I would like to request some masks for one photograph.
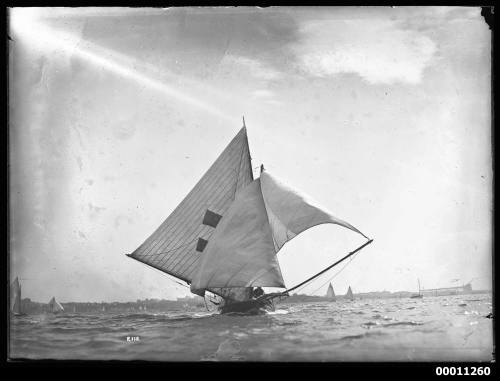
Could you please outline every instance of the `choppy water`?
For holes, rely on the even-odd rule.
[[[293,304],[278,304],[276,312],[260,316],[230,316],[204,312],[173,312],[161,314],[146,313],[136,314],[84,314],[38,315],[11,318],[10,345],[10,357],[15,358],[50,359],[125,360],[135,359],[161,361],[396,361],[491,361],[493,348],[493,320],[485,317],[492,312],[492,295],[462,295],[408,299],[365,300]],[[139,341],[129,342],[126,337],[139,336]]]

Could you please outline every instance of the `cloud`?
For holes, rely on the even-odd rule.
[[[301,28],[302,39],[292,47],[297,59],[297,63],[301,71],[313,76],[322,77],[334,76],[344,73],[352,73],[357,74],[372,84],[383,83],[387,84],[398,82],[413,84],[419,83],[422,79],[424,69],[430,64],[436,50],[436,45],[430,38],[414,30],[405,30],[397,28],[395,22],[387,20],[355,20],[317,20],[304,23]]]
[[[256,99],[263,102],[263,103],[275,106],[280,106],[284,104],[283,102],[275,99],[276,93],[267,89],[257,89],[252,92],[252,96]]]
[[[269,81],[278,79],[282,77],[282,73],[267,65],[262,62],[255,59],[246,57],[227,54],[221,61],[221,65],[226,69],[233,70],[237,72],[243,71],[258,79]]]
[[[258,89],[260,90],[256,90],[251,94],[256,98],[273,98],[275,94],[271,91],[266,89]]]

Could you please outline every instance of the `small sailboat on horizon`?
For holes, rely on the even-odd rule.
[[[354,301],[354,298],[352,290],[350,286],[349,285],[347,292],[345,296],[346,299],[350,301]]]
[[[133,252],[127,256],[159,270],[186,283],[194,294],[204,297],[208,295],[211,302],[216,305],[221,313],[235,312],[252,314],[274,309],[273,300],[287,297],[291,291],[308,283],[356,253],[373,241],[349,223],[338,218],[316,205],[272,175],[261,165],[259,178],[254,179],[246,128],[243,118],[243,127],[186,197],[158,228]],[[323,270],[291,288],[286,288],[278,261],[277,254],[286,243],[309,228],[326,223],[339,225],[363,236],[368,241]],[[283,288],[283,291],[265,294],[262,287]]]
[[[48,304],[49,312],[56,314],[64,311],[64,309],[62,305],[58,302],[56,301],[55,297],[52,297]]]
[[[418,294],[414,294],[409,298],[423,298],[423,294],[421,292],[420,282],[419,279],[417,279],[418,283]]]
[[[21,292],[21,286],[17,276],[11,286],[11,306],[10,310],[13,315],[16,316],[21,316],[26,315],[23,311],[22,305]]]
[[[332,301],[336,301],[336,296],[332,285],[330,282],[327,292],[326,297],[328,298]]]

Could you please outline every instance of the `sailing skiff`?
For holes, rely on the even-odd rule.
[[[328,288],[327,291],[326,297],[332,300],[332,301],[336,301],[336,297],[332,284],[330,283]]]
[[[56,301],[55,297],[51,297],[53,298],[49,301],[48,306],[49,312],[56,314],[60,312],[64,311],[64,309],[62,305],[58,302]]]
[[[421,292],[420,282],[418,278],[417,280],[418,282],[418,294],[414,294],[409,297],[414,299],[418,298],[423,298],[423,294]]]
[[[347,292],[345,296],[345,300],[346,299],[350,301],[353,301],[354,300],[354,296],[351,288],[349,285]]]
[[[218,297],[217,304],[221,313],[259,313],[274,309],[273,299],[289,296],[289,292],[309,282],[362,249],[373,241],[352,225],[334,216],[279,180],[261,166],[260,177],[254,180],[246,127],[243,120],[242,128],[185,198],[157,229],[134,252],[126,255],[189,284],[192,293],[205,297],[207,292]],[[286,289],[279,264],[277,254],[284,244],[302,232],[314,226],[327,223],[336,224],[358,233],[367,239],[365,243],[330,266],[292,288]],[[264,294],[261,287],[285,288],[282,292]]]

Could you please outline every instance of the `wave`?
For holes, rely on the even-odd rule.
[[[402,322],[397,322],[384,324],[382,325],[383,327],[398,326],[419,326],[424,324],[424,323],[412,321],[400,321]]]

